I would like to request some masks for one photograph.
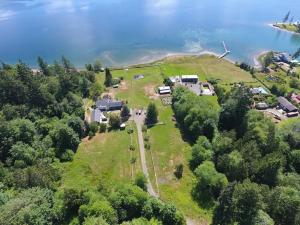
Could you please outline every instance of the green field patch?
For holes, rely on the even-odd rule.
[[[135,128],[131,138],[126,130],[122,131],[113,131],[106,133],[98,134],[90,140],[83,140],[78,149],[72,162],[65,164],[65,172],[63,176],[63,187],[76,188],[91,188],[96,187],[99,183],[102,176],[116,182],[131,182],[139,171],[141,171],[139,154],[135,127],[132,123],[130,127]],[[131,143],[135,146],[135,151],[128,150]],[[133,157],[137,159],[134,164],[130,161]]]

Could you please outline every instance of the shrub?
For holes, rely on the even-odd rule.
[[[103,123],[100,124],[99,132],[101,133],[105,133],[107,128],[107,125]]]
[[[179,164],[175,166],[175,170],[174,174],[178,180],[179,179],[182,178],[183,172],[183,166],[184,168],[183,164]]]
[[[66,152],[62,154],[60,158],[62,159],[60,160],[64,162],[71,161],[73,160],[74,152],[73,151],[68,149],[67,151],[66,149]]]
[[[147,191],[147,180],[145,176],[141,173],[137,174],[137,175],[135,179],[135,185],[136,185],[145,191]]]

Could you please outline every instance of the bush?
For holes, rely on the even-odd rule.
[[[143,125],[142,130],[142,132],[145,132],[143,133],[147,132],[147,126],[145,125]]]
[[[179,164],[175,166],[175,170],[174,174],[176,177],[178,179],[182,178],[183,172],[183,164]]]
[[[74,153],[73,151],[68,149],[67,151],[66,149],[66,152],[62,154],[60,158],[61,160],[61,161],[65,162],[74,160],[73,159]]]
[[[99,132],[101,133],[105,133],[107,128],[107,125],[103,123],[100,124]]]
[[[128,128],[127,133],[129,134],[131,134],[135,131],[131,128]]]
[[[121,123],[119,115],[115,114],[110,114],[109,119],[109,125],[110,125],[112,129],[119,129],[120,127],[120,123]]]
[[[130,145],[129,148],[132,152],[133,151],[135,150],[135,146],[134,145]]]
[[[90,123],[89,127],[89,131],[93,133],[95,135],[98,131],[99,130],[98,123],[97,122],[94,122]]]
[[[144,140],[145,142],[149,142],[150,138],[147,134],[145,137],[144,135]]]
[[[94,133],[90,131],[89,131],[88,135],[89,139],[90,139],[95,136],[95,133]]]
[[[144,149],[150,150],[151,148],[151,147],[150,143],[145,143],[144,147],[146,148]]]
[[[147,180],[145,176],[141,173],[140,173],[136,176],[135,181],[135,185],[136,185],[145,191],[147,191]]]

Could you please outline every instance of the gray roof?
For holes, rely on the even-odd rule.
[[[108,111],[112,110],[121,109],[123,105],[124,104],[120,101],[114,101],[110,99],[104,98],[106,99],[97,100],[96,103],[96,107],[101,110],[104,111]]]
[[[281,107],[285,110],[289,112],[298,111],[298,108],[296,107],[285,98],[283,97],[278,97],[278,101]]]
[[[289,54],[285,53],[279,53],[275,55],[274,58],[275,60],[281,62],[279,61],[285,62],[289,62],[293,59],[292,58]]]
[[[98,109],[94,109],[92,112],[91,121],[94,122],[100,122],[101,118],[101,111]]]

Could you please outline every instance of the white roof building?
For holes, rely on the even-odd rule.
[[[182,75],[181,78],[184,79],[198,79],[198,75]]]
[[[162,86],[158,88],[159,94],[170,94],[171,93],[171,89],[170,86]]]

